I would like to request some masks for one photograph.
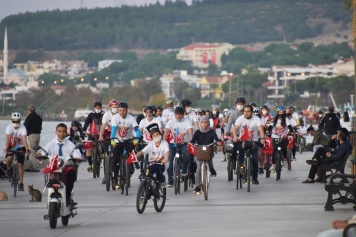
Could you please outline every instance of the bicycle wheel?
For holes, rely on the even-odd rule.
[[[183,179],[184,181],[184,191],[185,193],[188,189],[189,173],[186,177],[185,175]]]
[[[207,173],[207,164],[203,164],[202,167],[202,184],[204,195],[205,200],[208,200],[208,188]]]
[[[239,189],[239,185],[242,189],[241,184],[241,173],[240,166],[238,161],[236,161],[236,170],[235,168],[236,176],[236,189]]]
[[[147,192],[148,194],[147,185],[148,187],[147,182],[145,179],[143,182],[141,182],[140,186],[139,186],[136,198],[136,209],[139,214],[142,214],[144,212],[147,202]]]
[[[175,194],[176,196],[179,192],[178,193],[180,183],[179,182],[179,170],[178,159],[175,159],[174,162],[174,186]]]
[[[287,153],[287,158],[288,166],[288,170],[291,171],[291,166],[292,156],[292,152],[291,148],[288,148]]]
[[[123,161],[124,161],[124,157],[121,157],[120,161],[119,178],[120,178],[119,185],[121,190],[121,194],[125,193],[124,192],[125,184],[125,165]]]
[[[343,233],[343,237],[351,237],[355,236],[356,232],[356,224],[351,224],[347,225],[344,229]]]
[[[228,177],[228,181],[232,181],[233,179],[233,175],[231,156],[229,153],[226,153],[227,167]]]
[[[106,173],[105,171],[106,188],[106,191],[110,191],[110,183],[112,174],[111,173],[111,169],[110,164],[111,164],[110,160],[111,162],[111,157],[108,155],[106,155],[105,158],[105,162],[104,164]]]
[[[93,178],[96,178],[97,176],[96,172],[97,170],[96,165],[97,167],[97,156],[96,152],[97,154],[97,149],[95,148],[93,149],[92,164],[92,168]]]
[[[279,152],[277,152],[276,159],[275,170],[276,168],[276,180],[277,182],[280,178],[281,172],[281,156]]]
[[[15,198],[17,194],[18,182],[18,164],[15,164],[13,168],[13,181],[12,179],[13,185],[13,195]]]
[[[265,171],[266,169],[266,178],[269,178],[270,176],[270,170],[269,172],[270,164],[269,166],[270,162],[271,156],[270,154],[265,154],[266,158],[266,164],[265,169],[266,167]]]
[[[100,177],[101,159],[102,161],[101,157],[100,150],[97,150],[97,158],[96,173],[97,177]]]
[[[130,177],[130,173],[128,165],[127,165],[125,161],[125,195],[128,196],[129,181]]]
[[[245,157],[245,158],[247,161],[247,168],[246,166],[247,170],[247,192],[250,192],[251,178],[251,159],[250,155],[248,156]]]
[[[163,209],[165,205],[166,197],[166,188],[160,188],[159,183],[155,185],[157,185],[155,194],[154,199],[154,207],[157,212],[161,212]]]

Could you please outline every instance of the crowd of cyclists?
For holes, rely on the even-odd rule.
[[[251,153],[253,169],[252,184],[259,185],[258,174],[264,174],[264,169],[268,169],[271,173],[275,172],[276,162],[276,151],[273,152],[271,165],[266,165],[263,155],[263,150],[265,146],[266,136],[274,138],[287,139],[287,136],[295,136],[299,144],[300,138],[305,145],[305,137],[307,129],[306,119],[302,111],[296,112],[294,107],[278,106],[274,117],[266,104],[259,107],[253,102],[247,104],[245,98],[240,96],[235,99],[235,109],[230,110],[225,108],[221,114],[215,106],[212,110],[193,107],[192,101],[183,98],[175,107],[173,100],[166,100],[166,109],[159,106],[149,105],[144,106],[140,115],[136,117],[129,114],[129,106],[127,102],[111,99],[108,104],[110,108],[108,112],[103,112],[101,102],[95,102],[93,110],[87,117],[83,127],[79,121],[73,121],[67,133],[68,140],[74,143],[84,140],[96,140],[100,141],[111,140],[111,143],[102,143],[102,153],[107,152],[109,145],[113,147],[113,160],[111,168],[113,172],[113,183],[118,185],[118,174],[121,154],[124,150],[122,145],[118,145],[117,140],[122,141],[138,138],[144,141],[134,150],[139,158],[144,154],[149,154],[150,160],[161,161],[167,167],[167,182],[163,173],[166,169],[156,168],[151,172],[156,172],[160,179],[162,186],[173,187],[173,161],[177,148],[176,144],[180,144],[183,159],[182,168],[182,177],[189,175],[190,180],[195,184],[197,170],[197,162],[193,154],[188,151],[188,144],[205,145],[215,142],[222,146],[228,140],[232,140],[233,148],[231,154],[231,159],[237,162],[239,166],[243,167],[245,154],[241,138],[243,134],[248,137],[244,139],[255,142],[255,146]],[[15,111],[12,115],[12,122],[6,130],[6,147],[9,147],[11,137],[15,136],[21,149],[25,152],[30,152],[26,140],[26,130],[20,123],[21,115]],[[93,172],[92,149],[86,149],[82,154],[88,161],[88,172]],[[19,188],[23,189],[23,172],[22,167],[25,159],[21,155],[19,159],[20,167],[20,184]],[[11,152],[5,150],[8,171],[6,175],[11,176]],[[283,157],[282,165],[287,168],[287,148],[285,144],[281,149]],[[320,125],[326,121],[326,117],[335,116],[329,113],[317,117]],[[128,166],[131,176],[139,167],[138,162]],[[209,162],[210,173],[213,178],[217,175],[213,162]],[[295,145],[292,150],[292,160],[297,161]],[[134,145],[125,148],[125,152],[129,153],[134,149]],[[195,189],[196,194],[200,192],[199,183]],[[224,149],[224,156],[222,162],[226,161],[226,153]],[[327,136],[330,128],[324,128]],[[105,176],[101,183],[106,184]],[[219,129],[221,137],[216,136]],[[334,131],[330,131],[330,135],[334,135]],[[89,133],[95,130],[96,134]],[[155,143],[159,146],[149,145]]]

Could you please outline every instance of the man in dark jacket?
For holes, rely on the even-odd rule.
[[[24,171],[33,172],[39,172],[39,163],[38,163],[36,158],[35,157],[35,152],[33,149],[34,146],[38,146],[40,142],[40,135],[42,128],[42,118],[34,111],[36,111],[36,107],[32,104],[31,103],[28,107],[28,115],[26,118],[24,122],[24,126],[25,126],[27,130],[28,142],[29,148],[31,152],[30,155],[30,161],[29,168]]]
[[[328,162],[328,159],[336,159],[336,160],[332,162],[336,165],[340,164],[348,151],[353,149],[352,148],[351,144],[347,141],[347,136],[344,132],[340,132],[338,136],[339,140],[339,144],[334,150],[330,152],[326,152],[326,150],[322,148],[318,148],[317,152],[314,155],[312,160],[307,160],[307,164],[311,164],[309,175],[307,180],[303,181],[303,183],[314,183],[315,181],[314,179],[317,172],[318,166],[320,166],[325,163]]]
[[[334,113],[334,109],[333,107],[329,107],[328,109],[328,113],[323,117],[319,125],[319,129],[324,131],[326,135],[329,139],[335,134],[337,134],[337,132],[340,127],[340,122],[338,117]]]
[[[330,139],[325,135],[323,134],[319,131],[315,131],[314,127],[310,126],[307,130],[307,133],[313,136],[314,137],[313,142],[312,144],[307,144],[313,146],[313,153],[315,153],[318,148],[321,147],[326,148],[328,145]]]

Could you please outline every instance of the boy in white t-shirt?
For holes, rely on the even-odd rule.
[[[158,118],[153,116],[153,107],[151,106],[145,106],[144,111],[146,115],[146,117],[140,121],[139,127],[140,131],[143,136],[143,140],[147,143],[151,141],[152,141],[152,139],[150,135],[150,132],[146,129],[149,125],[153,124],[157,124],[161,133],[162,133],[162,126],[161,122]]]
[[[157,123],[153,123],[146,128],[149,132],[152,139],[152,141],[148,142],[147,146],[142,150],[136,154],[137,157],[144,156],[142,155],[148,154],[149,158],[149,162],[160,161],[161,163],[162,164],[154,163],[150,165],[149,166],[150,171],[152,174],[156,174],[157,180],[161,183],[161,187],[165,187],[166,186],[165,177],[163,174],[165,170],[165,165],[168,161],[169,155],[169,147],[167,142],[163,140],[162,141],[162,137],[160,129]]]

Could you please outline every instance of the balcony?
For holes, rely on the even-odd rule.
[[[283,86],[278,86],[272,85],[274,86],[268,86],[267,88],[272,90],[275,89],[283,89],[287,87]]]
[[[285,96],[281,94],[279,95],[268,95],[267,98],[272,99],[276,99],[283,98],[281,99],[285,98]]]

